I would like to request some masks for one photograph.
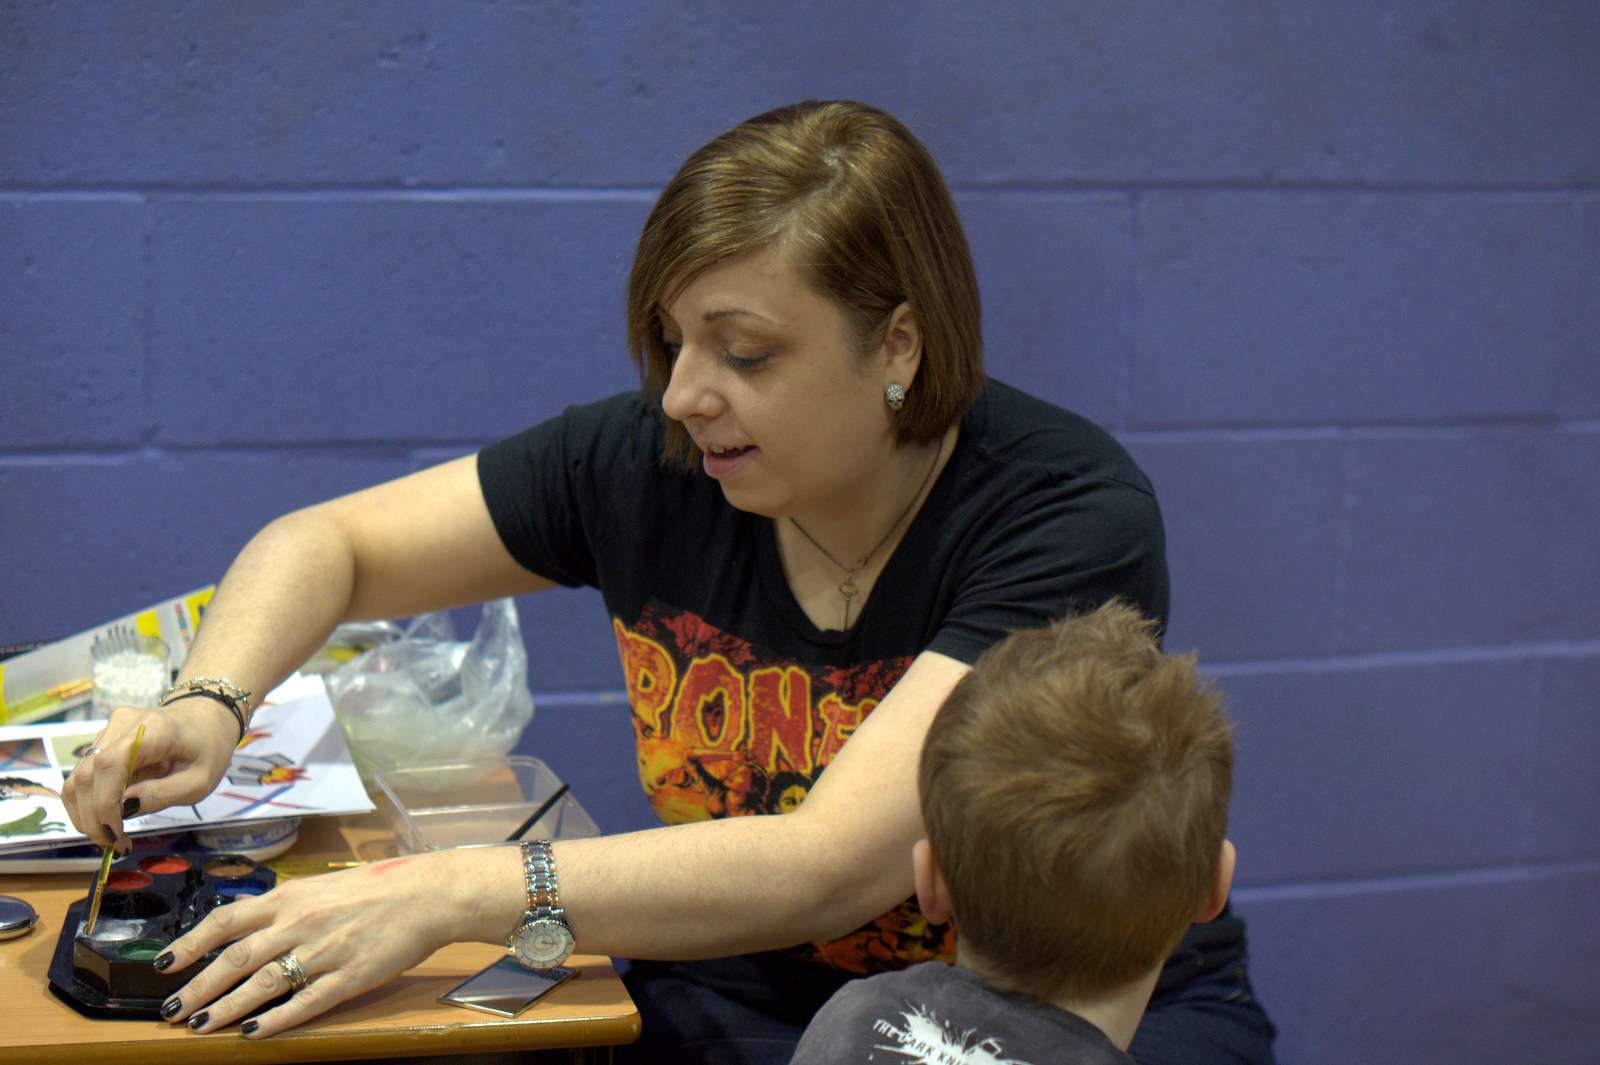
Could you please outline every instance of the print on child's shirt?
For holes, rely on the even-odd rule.
[[[865,663],[849,669],[823,668],[811,673],[684,612],[676,611],[653,602],[630,629],[613,620],[631,703],[641,784],[659,816],[668,824],[732,816],[786,813],[798,807],[822,770],[909,666],[910,658]],[[936,957],[953,958],[954,942],[947,926],[931,926],[911,901],[840,940],[793,948],[792,953],[851,972],[873,973]]]
[[[947,1022],[940,1022],[933,1010],[920,1006],[912,1006],[902,1013],[900,1027],[885,1019],[876,1020],[872,1026],[875,1034],[891,1041],[876,1044],[867,1060],[915,1063],[919,1065],[1027,1065],[1001,1056],[1002,1048],[996,1039],[982,1039],[976,1031],[954,1032]],[[880,1057],[879,1051],[887,1052],[892,1057]]]

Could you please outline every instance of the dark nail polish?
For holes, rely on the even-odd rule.
[[[121,814],[124,819],[129,819],[137,816],[141,805],[139,797],[129,797],[124,800],[122,807]]]
[[[190,1018],[187,1023],[188,1027],[192,1030],[196,1030],[205,1025],[208,1019],[208,1011],[202,1011]]]
[[[241,1033],[248,1036],[254,1033],[259,1026],[258,1021],[252,1019],[244,1021],[240,1025],[240,1029]]]
[[[181,998],[174,996],[166,1001],[160,1008],[160,1013],[163,1018],[170,1020],[180,1011],[182,1007]]]
[[[162,952],[152,963],[156,971],[161,972],[167,971],[175,963],[175,956],[168,952]]]
[[[109,826],[102,824],[101,827],[104,833],[106,841],[104,845],[108,847],[115,848],[117,844],[115,834]]]

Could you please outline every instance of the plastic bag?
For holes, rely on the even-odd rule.
[[[406,631],[392,621],[381,621],[345,623],[337,626],[324,645],[298,668],[301,674],[324,675],[351,661],[362,653],[380,644],[396,641],[404,637]]]
[[[329,696],[363,781],[372,789],[374,771],[396,766],[496,758],[511,751],[532,717],[533,707],[527,681],[527,660],[514,600],[507,598],[485,603],[478,628],[471,642],[457,642],[448,612],[420,615],[411,621],[400,639],[378,645],[324,676]]]

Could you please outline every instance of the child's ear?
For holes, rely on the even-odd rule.
[[[1208,921],[1219,915],[1226,904],[1230,893],[1236,860],[1236,853],[1233,843],[1225,839],[1222,844],[1216,871],[1210,894],[1194,918],[1196,924]]]
[[[953,914],[945,881],[934,857],[928,840],[922,838],[913,847],[912,857],[918,903],[925,917],[933,924],[943,924],[949,921]]]

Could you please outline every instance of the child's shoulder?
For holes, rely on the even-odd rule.
[[[1063,1009],[992,987],[971,971],[939,962],[930,962],[849,982],[828,1001],[809,1025],[797,1048],[791,1065],[845,1065],[872,1060],[876,1051],[890,1051],[909,1062],[948,1062],[1023,1065],[1032,1062],[1071,1062],[1086,1065],[1129,1065],[1131,1059],[1117,1050],[1095,1026]]]

